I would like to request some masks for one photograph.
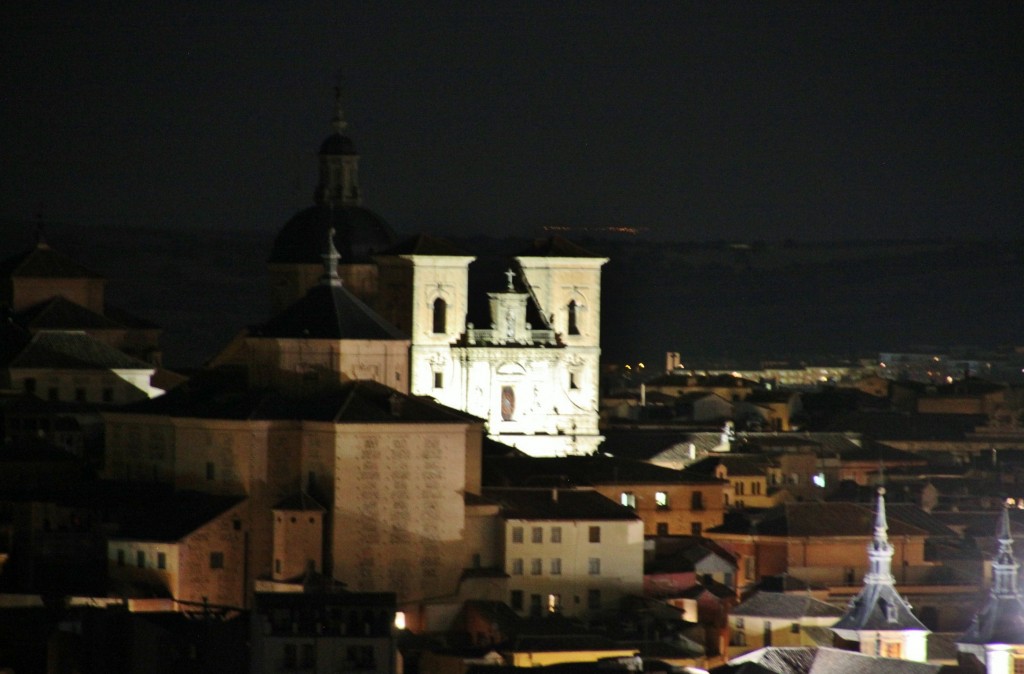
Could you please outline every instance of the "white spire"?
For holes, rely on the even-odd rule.
[[[1019,566],[1013,555],[1012,546],[1013,541],[1011,532],[1009,514],[1009,505],[1005,504],[1002,511],[997,529],[997,539],[999,543],[999,549],[992,563],[993,583],[991,591],[994,596],[1017,596],[1017,577]]]
[[[884,496],[885,488],[881,486],[878,490],[873,539],[868,548],[869,570],[865,578],[865,583],[884,584],[892,585],[895,581],[891,571],[891,564],[894,550],[888,539]]]

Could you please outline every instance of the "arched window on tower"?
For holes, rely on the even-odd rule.
[[[433,304],[433,333],[438,334],[442,334],[447,332],[446,327],[446,302],[441,298],[436,298]]]
[[[571,300],[568,305],[568,334],[573,335],[578,335],[580,334],[578,326],[578,306],[574,300]]]

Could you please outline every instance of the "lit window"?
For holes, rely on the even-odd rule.
[[[561,598],[559,594],[548,594],[548,606],[547,608],[549,613],[558,613],[561,609]]]
[[[661,491],[657,491],[655,494],[655,503],[658,508],[667,508],[669,504],[669,500],[667,492]]]
[[[636,508],[636,499],[635,495],[631,492],[622,492],[620,496],[620,503],[624,506],[631,508]]]

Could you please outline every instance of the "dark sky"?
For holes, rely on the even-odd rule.
[[[90,225],[233,228],[272,232],[313,197],[316,147],[329,130],[335,80],[341,71],[350,133],[362,154],[361,177],[367,204],[402,232],[534,234],[542,225],[643,228],[649,236],[682,240],[966,237],[1020,237],[1024,210],[1024,3],[948,2],[466,2],[161,2],[5,3],[0,12],[0,158],[0,220],[43,218]]]

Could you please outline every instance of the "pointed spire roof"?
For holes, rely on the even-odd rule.
[[[885,488],[878,488],[873,537],[868,546],[869,569],[864,578],[864,585],[861,591],[850,603],[845,614],[832,628],[841,638],[859,642],[861,631],[928,631],[913,613],[911,606],[895,589],[895,580],[892,574],[891,565],[894,550],[888,539],[888,527],[885,508]]]
[[[352,139],[345,134],[348,124],[345,118],[342,103],[341,86],[336,86],[335,91],[335,102],[334,115],[331,121],[333,133],[324,140],[320,147],[319,155],[358,155]]]
[[[978,653],[977,647],[990,644],[1024,645],[1024,601],[1020,594],[1017,581],[1019,565],[1013,554],[1009,510],[1009,503],[1002,508],[996,530],[997,550],[992,562],[993,580],[988,602],[976,615],[967,631],[956,641],[960,650]]]

